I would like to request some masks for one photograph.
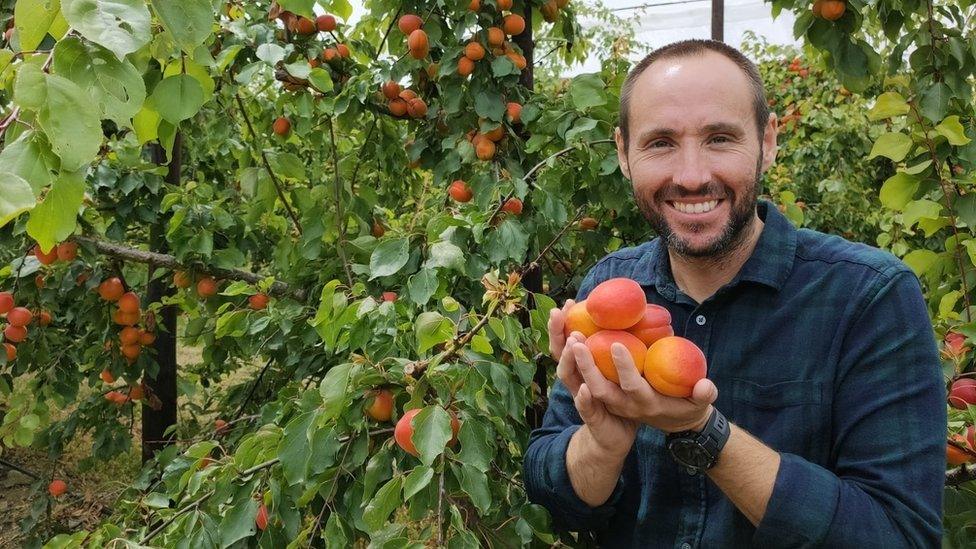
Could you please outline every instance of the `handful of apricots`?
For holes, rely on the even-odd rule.
[[[567,338],[576,330],[586,337],[585,343],[591,352],[596,366],[607,379],[619,384],[619,377],[612,358],[611,345],[617,341],[627,348],[638,370],[657,392],[674,397],[690,397],[695,384],[706,375],[706,359],[700,348],[690,340],[674,335],[668,310],[658,305],[646,303],[644,291],[637,282],[626,278],[614,278],[602,282],[593,289],[586,299],[575,304],[566,312],[564,332]]]

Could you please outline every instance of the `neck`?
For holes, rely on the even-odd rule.
[[[764,224],[757,214],[749,225],[743,230],[742,237],[729,251],[720,256],[698,257],[690,257],[678,254],[669,248],[668,252],[673,276],[679,288],[687,295],[700,304],[720,288],[732,280],[754,251]]]

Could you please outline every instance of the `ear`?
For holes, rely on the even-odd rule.
[[[766,172],[769,168],[774,163],[777,153],[778,120],[777,116],[774,112],[770,112],[770,116],[764,131],[763,140],[763,149],[762,172]]]
[[[627,151],[620,128],[618,126],[615,130],[614,137],[617,149],[618,160],[621,171],[625,177],[629,180],[631,179],[631,175],[629,172],[629,165],[627,159]]]

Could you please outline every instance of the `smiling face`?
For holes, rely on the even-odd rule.
[[[661,59],[651,64],[635,82],[629,110],[629,144],[625,147],[619,128],[616,133],[618,156],[624,175],[632,181],[637,204],[654,229],[666,240],[672,252],[689,257],[722,258],[732,253],[751,231],[745,230],[759,223],[756,207],[761,175],[774,161],[776,150],[776,118],[772,115],[764,130],[762,142],[757,134],[750,81],[737,65],[719,53],[709,51],[704,54]]]

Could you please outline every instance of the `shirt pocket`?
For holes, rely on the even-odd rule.
[[[732,378],[732,421],[778,451],[793,453],[809,457],[813,451],[824,449],[822,443],[827,435],[823,411],[823,382],[813,380],[794,380],[763,384],[740,378]]]

